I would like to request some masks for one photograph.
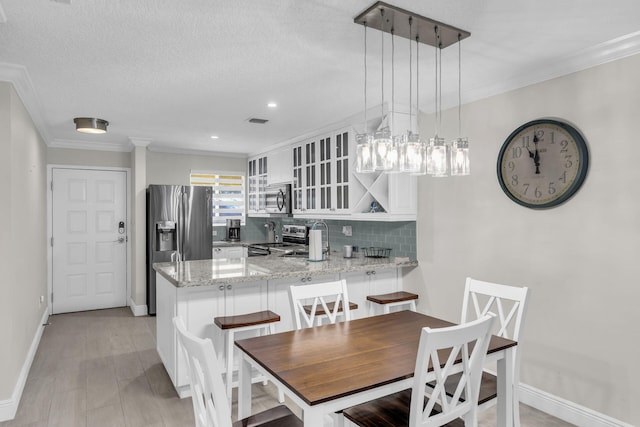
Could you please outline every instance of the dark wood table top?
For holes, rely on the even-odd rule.
[[[423,327],[439,328],[454,325],[446,321],[409,310],[317,327],[281,333],[236,341],[236,345],[264,368],[292,390],[310,406],[412,377],[415,366],[420,335]],[[488,355],[516,345],[515,341],[493,336],[489,345]]]

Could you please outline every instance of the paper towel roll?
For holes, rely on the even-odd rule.
[[[322,261],[323,259],[322,231],[323,230],[309,230],[309,261]]]

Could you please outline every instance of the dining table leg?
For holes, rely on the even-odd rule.
[[[504,357],[497,360],[497,427],[513,427],[513,386],[513,351],[516,347],[512,347],[504,350]]]
[[[244,356],[241,359],[238,382],[238,419],[243,419],[251,415],[251,402],[252,398],[251,375],[251,365]]]
[[[303,421],[304,427],[324,427],[324,413],[316,407],[307,408],[309,407],[303,409]]]

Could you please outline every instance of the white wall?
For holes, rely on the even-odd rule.
[[[86,150],[47,147],[47,164],[80,166],[109,167],[118,167],[127,168],[131,167],[131,153],[127,152],[100,151],[96,150]]]
[[[640,425],[640,391],[638,387],[640,351],[638,336],[640,288],[636,263],[640,252],[640,147],[637,129],[640,110],[640,93],[637,89],[640,64],[639,55],[463,106],[463,132],[469,137],[471,149],[471,176],[443,178],[420,177],[419,181],[418,258],[420,267],[410,274],[408,285],[421,293],[420,310],[455,321],[460,317],[465,276],[507,284],[529,286],[532,291],[522,348],[522,382],[547,392],[634,425]],[[515,205],[502,191],[495,176],[498,151],[509,134],[521,124],[542,117],[564,118],[581,130],[589,145],[591,163],[586,182],[576,195],[562,206],[541,212]],[[443,136],[457,137],[457,110],[443,113]],[[422,115],[420,132],[426,136],[433,132],[432,117]]]
[[[228,157],[205,155],[200,155],[178,154],[148,151],[146,154],[147,162],[147,185],[152,184],[162,185],[166,184],[179,185],[189,185],[190,181],[190,170],[204,170],[234,172],[246,172],[247,164],[247,157]]]
[[[24,107],[11,84],[0,82],[0,177],[3,187],[2,201],[0,205],[0,272],[0,343],[0,401],[12,401],[22,369],[46,308],[46,303],[40,304],[40,296],[46,295],[47,284],[46,233],[46,186],[45,147]]]

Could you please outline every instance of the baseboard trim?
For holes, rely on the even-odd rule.
[[[519,395],[520,402],[567,422],[578,426],[591,427],[633,427],[632,425],[613,418],[585,407],[525,384],[520,384]]]
[[[129,302],[129,306],[131,310],[133,315],[137,317],[138,316],[145,316],[149,313],[147,313],[147,308],[146,304],[144,305],[136,305],[134,301],[130,298]]]
[[[28,352],[27,356],[23,365],[11,398],[6,400],[0,400],[0,422],[14,419],[16,414],[31,366],[38,348],[44,329],[44,325],[48,322],[49,310],[46,306],[43,314]]]

